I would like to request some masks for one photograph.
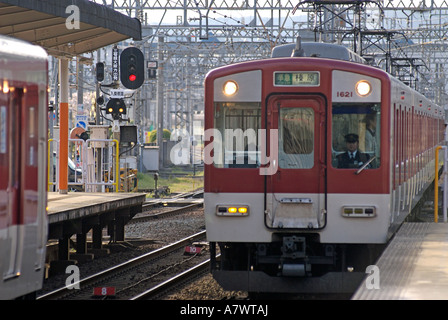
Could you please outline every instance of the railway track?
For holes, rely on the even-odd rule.
[[[138,223],[155,219],[163,218],[183,213],[203,206],[203,200],[198,198],[197,203],[189,204],[179,207],[170,207],[169,210],[164,211],[156,213],[148,213],[143,215],[139,215],[130,220],[128,224]],[[143,212],[148,211],[153,207],[153,204],[143,204]]]
[[[184,284],[189,282],[205,274],[209,271],[210,267],[210,259],[206,259],[208,260],[202,262],[179,274],[139,294],[131,298],[130,300],[151,300],[164,295],[168,292],[174,288],[179,287]]]
[[[67,299],[73,300],[82,299],[90,299],[95,288],[108,288],[113,287],[118,289],[115,293],[115,297],[119,299],[127,299],[138,296],[143,291],[147,291],[148,283],[158,283],[149,286],[153,287],[166,280],[166,276],[162,276],[163,273],[180,273],[179,269],[187,269],[193,265],[197,264],[197,255],[193,255],[188,259],[178,257],[185,247],[204,240],[206,232],[202,231],[180,240],[174,243],[140,256],[98,273],[85,278],[77,282],[38,297],[38,300],[44,300]],[[184,265],[189,267],[183,267],[182,261],[189,261]],[[201,262],[205,260],[205,257],[200,257]],[[139,288],[140,284],[145,289]],[[177,256],[177,258],[173,258],[172,255]],[[141,292],[135,293],[139,289]]]

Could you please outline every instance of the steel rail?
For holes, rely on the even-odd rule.
[[[156,219],[172,216],[194,209],[194,208],[203,206],[203,202],[198,202],[200,203],[195,203],[181,207],[178,207],[172,210],[164,212],[162,212],[154,214],[149,214],[145,216],[135,217],[128,222],[128,224],[137,223],[151,220]]]
[[[132,298],[129,300],[147,300],[151,299],[155,297],[161,293],[186,281],[201,274],[206,272],[210,267],[210,259],[205,261],[167,280]]]
[[[123,263],[87,277],[77,282],[69,285],[72,288],[78,285],[80,286],[78,287],[87,286],[100,280],[111,276],[114,274],[139,265],[162,256],[168,253],[205,237],[206,232],[205,230],[163,247],[132,259]],[[74,291],[66,286],[65,287],[52,291],[37,298],[37,300],[48,300],[57,299],[73,292]]]

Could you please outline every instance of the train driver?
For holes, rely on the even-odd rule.
[[[337,156],[338,164],[338,168],[359,168],[369,160],[370,156],[366,153],[361,152],[358,148],[359,146],[359,135],[352,133],[345,135],[345,139],[347,151]]]

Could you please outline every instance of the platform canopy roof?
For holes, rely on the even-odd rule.
[[[95,50],[108,45],[116,43],[129,38],[136,40],[141,40],[141,25],[139,20],[124,15],[108,7],[85,0],[0,0],[0,34],[28,41],[41,46],[46,49],[49,54],[58,57],[71,57]],[[80,21],[78,29],[75,21]]]

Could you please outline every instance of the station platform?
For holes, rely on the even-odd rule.
[[[376,263],[378,274],[376,280],[373,272],[367,275],[351,299],[355,300],[448,300],[448,224],[444,223],[418,222],[406,222],[401,227]],[[379,280],[379,288],[375,288],[372,281]]]
[[[112,241],[123,241],[125,237],[125,224],[138,213],[142,212],[142,206],[146,199],[146,194],[142,193],[100,193],[70,192],[66,194],[61,194],[54,192],[49,192],[47,205],[48,223],[48,240],[58,240],[57,252],[50,256],[51,251],[47,250],[47,260],[50,265],[50,273],[57,273],[64,270],[66,266],[76,263],[81,260],[91,260],[96,255],[104,255],[102,246],[103,234],[103,228],[107,227],[108,234]],[[76,234],[76,253],[71,252],[70,244],[70,238]],[[87,249],[87,234],[92,230],[92,248]]]
[[[71,192],[67,194],[60,194],[56,192],[49,192],[48,197],[47,212],[50,225],[56,223],[85,217],[101,213],[134,206],[137,205],[142,205],[146,200],[146,194],[134,193],[97,193],[75,192]]]

